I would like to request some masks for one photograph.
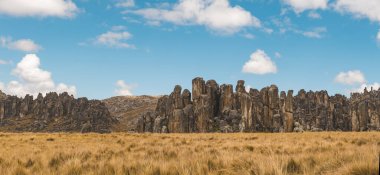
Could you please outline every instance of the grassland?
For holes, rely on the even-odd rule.
[[[237,174],[241,175],[256,174],[349,174],[357,175],[362,174],[378,174],[378,159],[380,148],[380,133],[375,132],[359,133],[300,133],[278,134],[182,134],[130,134],[124,133],[102,134],[69,134],[65,133],[53,134],[42,134],[24,133],[18,134],[0,133],[0,174],[74,174],[150,174],[154,175],[165,174]]]

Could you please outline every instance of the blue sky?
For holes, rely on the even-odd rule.
[[[339,93],[348,94],[352,91],[357,91],[365,87],[373,86],[379,89],[380,59],[380,1],[376,0],[361,1],[353,0],[226,0],[149,0],[103,0],[99,1],[81,0],[74,1],[62,0],[0,0],[0,88],[7,93],[21,96],[27,93],[34,94],[38,92],[67,91],[77,96],[101,99],[117,95],[158,95],[170,93],[175,85],[179,84],[186,88],[191,88],[191,79],[198,76],[208,79],[215,79],[219,84],[226,83],[235,84],[238,79],[245,80],[247,86],[260,89],[271,84],[277,84],[281,90],[295,89],[318,90],[327,89],[330,94]]]

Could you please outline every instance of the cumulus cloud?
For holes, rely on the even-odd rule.
[[[250,60],[244,64],[242,71],[245,73],[250,73],[264,75],[262,74],[277,73],[277,67],[275,63],[271,59],[263,50],[258,50],[250,55]]]
[[[357,0],[337,0],[335,4],[333,5],[336,10],[342,13],[349,13],[353,15],[357,18],[367,18],[372,21],[375,21],[380,22],[380,1],[378,0],[367,0],[363,1]]]
[[[336,76],[335,81],[335,82],[348,85],[361,84],[365,83],[366,81],[364,74],[361,71],[357,70],[353,70],[351,71],[345,72],[341,72]]]
[[[283,0],[284,3],[292,7],[292,8],[296,13],[300,13],[306,10],[310,10],[325,9],[328,7],[328,0]]]
[[[248,11],[239,6],[231,6],[228,0],[182,0],[168,8],[149,8],[141,9],[134,11],[128,11],[131,13],[139,15],[151,22],[167,22],[172,23],[178,25],[200,25],[205,26],[213,31],[224,34],[232,34],[237,32],[246,27],[261,27],[261,23],[259,19],[254,16]]]
[[[134,7],[135,5],[135,4],[134,0],[121,0],[117,2],[116,5],[118,7]]]
[[[50,92],[56,92],[60,93],[64,92],[68,92],[69,94],[76,95],[76,86],[69,86],[60,82],[57,86],[53,81],[51,73],[47,71],[40,68],[40,59],[34,54],[27,54],[17,65],[15,69],[13,69],[12,74],[19,79],[11,81],[6,85],[2,84],[2,89],[5,93],[22,97],[28,94],[36,96],[40,93],[44,94]]]
[[[47,17],[52,16],[50,17],[70,18],[74,17],[78,12],[79,10],[75,3],[70,0],[0,0],[0,14],[3,14],[11,16],[22,17]]]
[[[104,45],[109,47],[120,48],[135,48],[135,46],[127,43],[126,40],[129,40],[132,36],[133,35],[126,31],[124,26],[114,26],[111,31],[109,31],[98,36],[97,37],[95,41],[95,44],[99,44]]]
[[[378,90],[380,87],[380,83],[374,82],[376,83],[370,84],[362,84],[359,88],[355,89],[354,89],[350,92],[354,92],[363,93],[365,88],[367,88],[368,91],[372,90],[370,89],[373,88],[373,90]]]
[[[4,36],[0,37],[0,42],[1,46],[9,49],[22,51],[27,52],[38,52],[42,47],[34,42],[33,40],[29,39],[22,39],[14,41],[9,37],[2,37]]]
[[[135,85],[133,85],[125,83],[126,82],[122,80],[118,80],[116,83],[117,90],[116,88],[115,93],[115,94],[119,96],[131,96],[133,95],[132,91],[135,87]]]

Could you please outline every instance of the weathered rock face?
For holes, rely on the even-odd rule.
[[[359,131],[376,130],[380,130],[380,106],[380,91],[376,91],[372,90],[369,93],[366,88],[363,95],[358,93],[351,94],[350,109],[352,120],[351,124],[353,132],[354,131]]]
[[[7,96],[1,92],[0,99],[0,131],[21,132],[21,131],[36,132],[65,132],[69,131],[78,132],[110,132],[110,126],[112,122],[116,122],[112,118],[106,106],[101,101],[95,100],[89,100],[86,98],[82,98],[76,99],[66,93],[59,94],[55,93],[49,93],[44,97],[40,93],[36,99],[31,96],[27,95],[23,98],[19,98],[15,96]]]
[[[189,90],[185,90],[181,93],[181,86],[176,86],[173,93],[169,96],[164,96],[160,98],[154,116],[145,114],[141,117],[137,126],[137,131],[142,132],[147,131],[146,126],[154,126],[153,129],[149,129],[148,132],[169,132],[173,133],[182,132],[290,132],[317,131],[357,131],[380,130],[380,91],[371,90],[371,92],[366,91],[362,94],[356,93],[351,95],[350,99],[338,94],[333,96],[329,96],[327,91],[307,92],[301,89],[295,97],[292,90],[279,92],[278,87],[274,85],[259,90],[255,89],[251,89],[247,93],[245,87],[245,82],[241,80],[238,81],[234,93],[233,86],[224,84],[219,86],[214,80],[210,80],[205,83],[204,79],[197,77],[192,82],[193,86],[192,95]]]

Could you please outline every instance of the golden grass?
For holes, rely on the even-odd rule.
[[[269,134],[259,133],[245,134],[241,133],[233,134],[131,134],[124,133],[102,134],[40,134],[26,133],[18,134],[0,133],[0,174],[68,174],[72,175],[87,174],[99,175],[104,174],[150,174],[154,175],[167,174],[193,175],[200,174],[237,174],[242,175],[255,174],[259,175],[264,174],[349,174],[357,175],[366,174],[378,174],[379,170],[380,132],[352,133],[329,132],[331,133],[295,133]]]

